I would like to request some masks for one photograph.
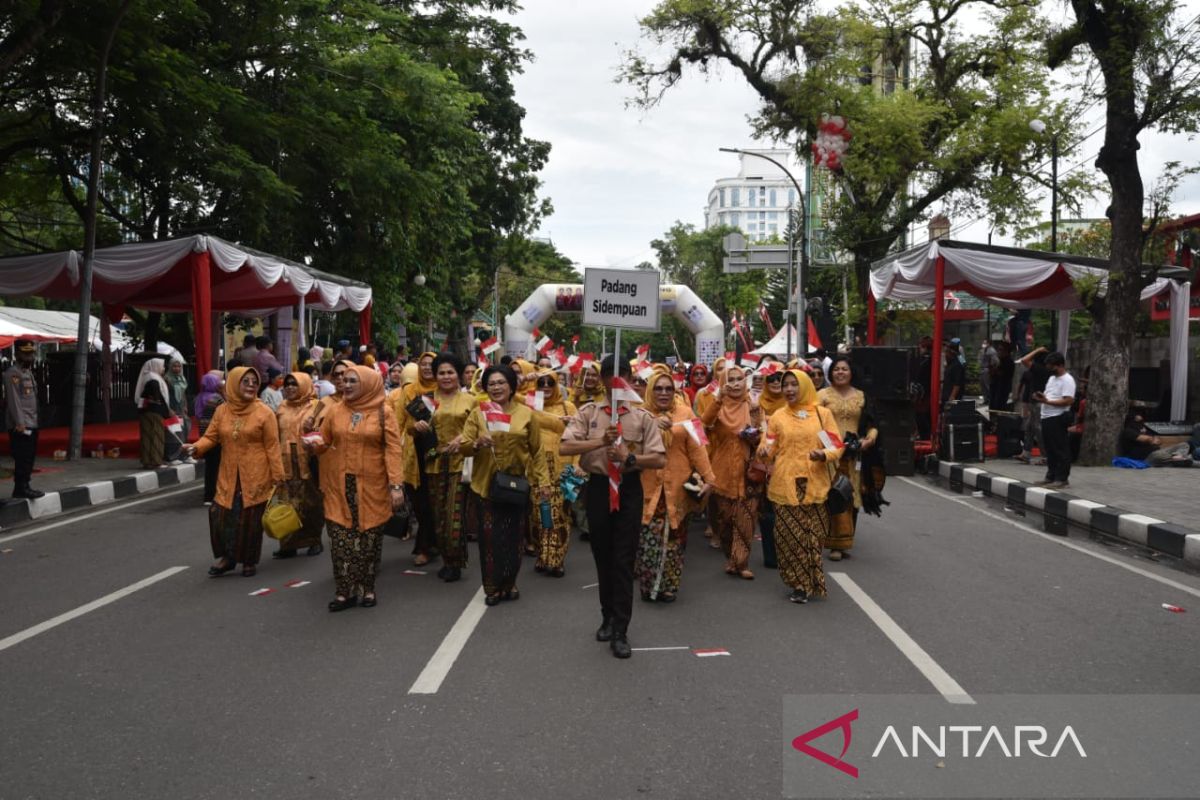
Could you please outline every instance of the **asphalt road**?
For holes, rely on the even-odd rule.
[[[1042,536],[993,505],[894,478],[886,517],[863,521],[853,559],[831,565],[828,600],[793,606],[775,572],[758,567],[755,582],[725,576],[719,555],[694,533],[678,602],[635,605],[630,641],[639,650],[629,662],[615,659],[592,637],[599,618],[588,545],[573,541],[565,579],[551,580],[523,567],[520,600],[484,610],[474,629],[456,624],[477,595],[478,573],[449,586],[428,575],[410,575],[409,544],[386,540],[377,608],[328,614],[333,585],[327,556],[264,563],[255,578],[205,576],[211,561],[199,488],[84,518],[11,541],[1,538],[0,593],[0,798],[393,798],[716,798],[781,796],[786,742],[780,727],[786,694],[937,694],[939,674],[970,696],[1009,694],[1200,694],[1200,577],[1103,542]],[[433,695],[409,692],[452,629],[466,641]],[[847,592],[852,583],[894,622],[889,629]],[[151,578],[158,579],[93,609],[86,605]],[[80,608],[84,613],[42,631],[34,627]],[[726,649],[729,656],[698,657],[703,649]],[[905,635],[925,656],[905,653]],[[1162,603],[1183,606],[1193,613],[1169,613]]]

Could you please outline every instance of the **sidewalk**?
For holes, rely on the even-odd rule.
[[[0,528],[6,528],[26,522],[139,494],[203,479],[203,462],[149,470],[143,468],[137,459],[100,459],[86,458],[76,461],[57,461],[38,457],[32,481],[33,487],[46,493],[45,497],[33,501],[12,499],[11,457],[2,457],[0,461],[4,476],[0,480]]]
[[[1068,522],[1087,528],[1093,532],[1116,536],[1184,560],[1191,566],[1200,567],[1200,516],[1196,502],[1200,487],[1200,465],[1189,468],[1158,468],[1135,470],[1110,467],[1072,467],[1069,490],[1058,491],[1032,486],[1045,477],[1045,467],[1027,465],[1012,459],[995,459],[980,463],[939,462],[937,474],[948,481],[953,489],[980,491],[1003,499],[1010,505],[1029,510],[1044,517],[1046,530],[1061,533]]]

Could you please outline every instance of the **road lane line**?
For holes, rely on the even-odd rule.
[[[1196,597],[1200,597],[1200,589],[1179,582],[1125,562],[1117,558],[1093,551],[1059,536],[1049,534],[1039,531],[1027,524],[996,513],[965,500],[949,496],[933,488],[925,486],[918,482],[904,477],[898,477],[903,481],[932,494],[948,502],[960,504],[994,520],[1001,522],[1049,542],[1089,556]]]
[[[140,590],[188,569],[187,565],[170,568],[102,597],[0,640],[0,652],[33,637],[130,595]]]
[[[0,537],[0,544],[4,543],[67,525],[71,525],[81,521],[118,510],[122,510],[134,506],[178,495],[201,488],[202,484],[197,481],[196,485],[186,486],[182,488],[160,493],[156,492],[151,496],[145,497],[126,503],[118,503],[102,509],[39,526],[16,533]]]
[[[950,704],[976,704],[972,697],[869,596],[845,572],[829,572],[829,576],[850,596],[877,626],[926,678]]]
[[[485,594],[481,586],[470,601],[409,690],[408,694],[436,694],[488,607],[484,602]]]

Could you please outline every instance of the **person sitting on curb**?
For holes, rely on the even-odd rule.
[[[1152,467],[1176,466],[1185,467],[1192,466],[1192,447],[1190,443],[1184,442],[1163,448],[1161,439],[1145,426],[1143,417],[1135,411],[1130,411],[1118,439],[1118,449],[1121,456],[1143,462]]]

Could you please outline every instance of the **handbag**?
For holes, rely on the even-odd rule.
[[[268,536],[281,541],[299,531],[303,525],[299,513],[291,503],[272,495],[262,516],[263,527]]]
[[[529,502],[530,488],[529,482],[525,476],[498,471],[493,477],[489,487],[489,499],[493,502],[509,505],[524,506]]]
[[[746,478],[747,482],[755,484],[763,484],[766,480],[769,472],[769,468],[765,461],[754,458],[748,462],[746,470]]]
[[[826,501],[826,506],[831,516],[841,514],[853,508],[854,492],[852,483],[846,475],[837,471],[836,465],[827,462],[827,466],[830,471],[831,486]],[[823,409],[818,406],[818,418],[824,430]]]
[[[430,422],[432,415],[421,396],[417,396],[405,407],[408,414],[416,421]]]

